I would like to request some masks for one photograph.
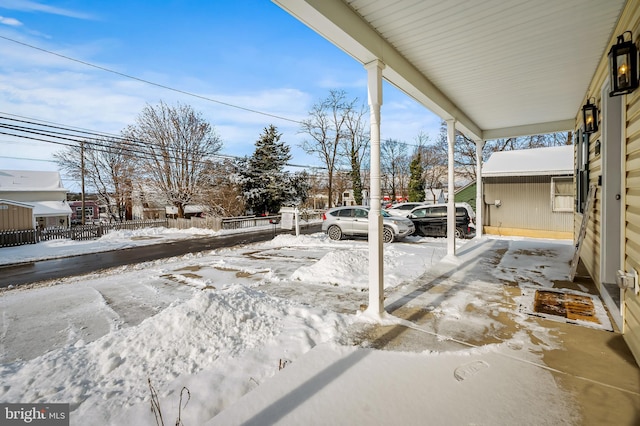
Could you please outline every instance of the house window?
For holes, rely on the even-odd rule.
[[[575,144],[577,148],[576,181],[575,211],[579,213],[583,213],[586,206],[586,201],[588,193],[589,179],[589,135],[582,132],[580,129],[575,136]]]
[[[94,215],[94,210],[93,206],[86,206],[85,209],[85,217],[93,217]],[[76,213],[76,217],[80,218],[82,217],[81,212],[82,212],[82,208],[81,206],[77,206],[76,208],[75,206]]]
[[[552,212],[571,212],[573,208],[573,177],[552,177],[551,184],[551,194]]]

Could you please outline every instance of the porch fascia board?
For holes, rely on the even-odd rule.
[[[526,136],[558,132],[573,131],[577,121],[573,118],[559,121],[518,126],[493,129],[489,129],[482,132],[482,140],[490,140],[508,138],[513,137]]]

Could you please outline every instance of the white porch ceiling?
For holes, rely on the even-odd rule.
[[[444,119],[456,118],[458,129],[471,138],[488,139],[558,131],[572,130],[589,85],[602,56],[607,54],[625,0],[316,0],[272,0],[288,12],[363,64],[379,59],[387,66],[382,72],[385,79]]]

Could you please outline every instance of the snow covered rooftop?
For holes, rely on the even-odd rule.
[[[69,192],[63,186],[59,172],[55,171],[35,171],[13,170],[0,170],[0,191],[18,191],[22,192],[27,191],[60,191]]]
[[[69,205],[66,201],[40,201],[36,202],[29,202],[28,204],[32,205],[34,208],[33,212],[34,216],[64,216],[71,215],[72,211]]]
[[[494,152],[484,165],[482,171],[482,177],[521,176],[562,175],[573,174],[574,164],[574,152],[572,144],[558,147],[549,147],[520,150]]]

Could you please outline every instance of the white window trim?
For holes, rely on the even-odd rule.
[[[573,176],[560,176],[556,177],[551,177],[551,206],[553,212],[573,212],[574,208],[573,180]],[[566,194],[556,194],[556,181],[565,181],[571,185],[571,190]],[[570,197],[571,201],[564,207],[556,207],[556,201],[558,197]]]

